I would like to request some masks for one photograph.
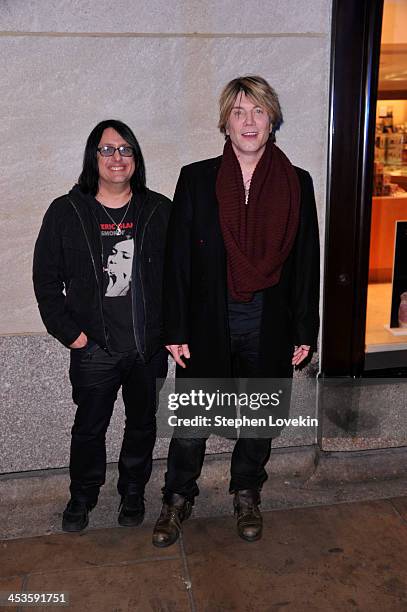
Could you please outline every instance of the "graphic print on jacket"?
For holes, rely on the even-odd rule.
[[[134,237],[133,233],[134,203],[129,204],[118,209],[108,208],[100,206],[99,213],[100,228],[101,234],[104,278],[103,299],[103,311],[109,339],[109,345],[114,351],[123,352],[135,348],[135,342],[133,328],[131,287],[132,269],[134,250]]]

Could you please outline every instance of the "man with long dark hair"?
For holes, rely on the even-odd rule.
[[[129,526],[140,524],[144,516],[144,488],[151,475],[153,449],[156,436],[156,378],[166,378],[167,358],[162,346],[161,329],[163,255],[170,203],[166,197],[147,189],[143,156],[138,141],[129,127],[118,120],[107,120],[98,124],[89,135],[85,148],[82,173],[72,190],[52,203],[45,215],[35,248],[33,273],[34,287],[41,316],[48,332],[70,349],[70,378],[77,410],[72,431],[70,462],[71,497],[63,514],[63,531],[81,531],[88,523],[88,513],[96,505],[100,488],[105,482],[106,460],[105,437],[118,391],[122,388],[126,420],[119,462],[118,491],[121,497],[119,524]]]

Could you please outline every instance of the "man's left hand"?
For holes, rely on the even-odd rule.
[[[298,346],[295,346],[292,361],[292,365],[297,366],[305,359],[307,358],[310,350],[310,346],[308,345],[302,345]]]

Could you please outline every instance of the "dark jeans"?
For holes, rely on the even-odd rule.
[[[173,437],[170,443],[164,491],[164,499],[169,499],[172,493],[177,493],[193,501],[194,497],[200,493],[196,482],[200,475],[205,455],[206,438],[177,438]],[[235,445],[231,462],[231,471],[230,492],[246,489],[253,489],[260,490],[267,477],[265,467],[270,455],[271,439],[265,438],[239,438]],[[237,378],[259,378],[258,357],[259,335],[258,331],[245,334],[231,334],[231,343],[233,376]]]
[[[84,349],[71,349],[70,378],[73,390],[73,399],[77,407],[72,433],[70,461],[71,495],[91,505],[96,504],[100,487],[105,483],[106,463],[105,435],[110,421],[118,391],[121,386],[126,418],[123,440],[119,460],[119,471],[118,490],[119,494],[134,493],[142,494],[151,474],[152,464],[152,453],[156,437],[156,425],[155,416],[157,401],[156,378],[165,378],[167,371],[167,355],[165,351],[161,351],[146,365],[142,363],[137,351],[109,354],[91,341]]]

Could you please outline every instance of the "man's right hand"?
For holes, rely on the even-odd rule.
[[[173,358],[178,365],[183,368],[186,368],[186,364],[181,357],[188,359],[190,358],[190,353],[189,349],[188,344],[174,344],[172,345],[166,345],[166,349],[170,352]]]
[[[85,333],[81,332],[79,336],[73,343],[69,345],[69,348],[76,349],[84,348],[87,344],[88,343],[88,339]]]

